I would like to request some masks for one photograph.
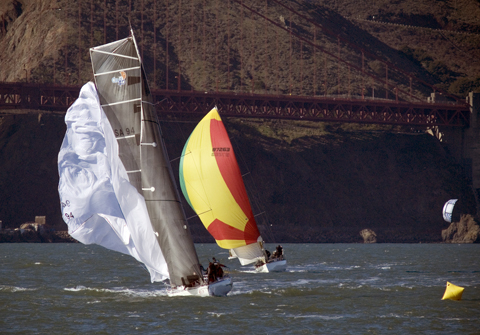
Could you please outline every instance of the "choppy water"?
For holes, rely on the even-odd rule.
[[[253,272],[251,267],[240,267],[236,261],[227,259],[227,252],[212,244],[196,245],[201,261],[205,266],[209,257],[214,256],[228,266],[234,281],[233,291],[226,298],[168,297],[162,284],[150,284],[148,274],[133,258],[109,251],[100,247],[75,244],[0,244],[0,333],[31,334],[177,334],[185,333],[270,334],[480,334],[480,245],[408,244],[288,244],[284,246],[289,265],[286,273],[258,274]],[[466,288],[461,301],[441,300],[447,281]]]

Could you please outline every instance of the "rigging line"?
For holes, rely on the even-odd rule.
[[[99,72],[94,74],[95,77],[109,74],[116,73],[123,71],[127,71],[140,69],[140,66],[134,66],[136,67],[124,68],[119,69],[103,72]]]
[[[209,212],[213,210],[211,209],[209,210],[208,210],[204,212],[197,214],[188,218],[186,219],[188,220],[196,217],[200,217],[199,216]]]
[[[262,212],[254,215],[254,217],[256,217],[267,213],[264,211]]]
[[[155,120],[146,119],[142,119],[141,122],[147,122],[156,124],[160,125],[158,124],[160,123]]]
[[[191,151],[189,151],[189,152],[176,158],[170,160],[170,162],[176,161],[182,158],[183,157],[187,156],[187,155],[191,154]]]
[[[149,102],[145,102],[150,104],[152,104],[150,105],[156,106],[156,105],[161,103],[166,100],[168,100],[168,98],[166,98],[162,99],[162,100],[155,103],[154,104]]]

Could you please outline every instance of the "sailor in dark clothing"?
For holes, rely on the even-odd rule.
[[[267,262],[269,258],[270,258],[271,254],[266,248],[265,250],[266,258]]]
[[[216,270],[215,265],[211,262],[209,262],[209,265],[207,269],[208,282],[211,283],[216,281],[217,280],[216,275]]]
[[[226,267],[226,266],[218,262],[214,256],[213,259],[213,263],[215,271],[216,276],[217,280],[218,278],[222,278],[224,274],[222,267]]]
[[[219,279],[223,277],[224,273],[224,272],[221,266],[217,266],[216,269],[216,273],[217,279]]]
[[[283,258],[283,247],[280,245],[279,244],[276,248],[275,252],[276,256],[276,258],[281,258],[279,259]]]

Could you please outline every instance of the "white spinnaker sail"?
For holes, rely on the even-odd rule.
[[[229,250],[232,257],[236,257],[242,265],[247,265],[255,262],[259,260],[265,262],[265,258],[264,253],[262,246],[263,240],[261,236],[259,236],[257,243],[253,243],[248,245],[232,249]]]
[[[233,258],[238,258],[239,261],[241,265],[247,265],[255,262],[259,260],[264,261],[265,261],[265,257],[262,255],[263,256],[258,255],[258,250],[262,251],[261,250],[256,244],[251,244],[244,247],[232,249],[230,249],[232,259]],[[242,250],[242,249],[246,249],[247,250]]]
[[[150,274],[152,282],[166,280],[169,276],[167,266],[151,225],[144,199],[130,183],[128,176],[118,154],[118,145],[111,127],[100,105],[98,96],[94,84],[90,82],[82,87],[79,97],[67,112],[65,119],[67,131],[58,156],[58,164],[60,180],[58,189],[62,206],[63,219],[67,223],[70,235],[83,244],[97,244],[112,250],[128,254],[145,264]]]

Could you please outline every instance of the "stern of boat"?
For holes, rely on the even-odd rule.
[[[221,279],[209,284],[208,286],[208,290],[211,296],[225,296],[231,291],[233,284],[231,277],[227,276],[226,277],[222,277]]]
[[[283,259],[284,260],[281,260],[271,261],[255,268],[256,272],[262,273],[277,272],[281,272],[286,271],[287,261]]]
[[[188,287],[182,286],[171,288],[167,290],[167,294],[169,297],[182,296],[198,296],[202,297],[211,296],[225,296],[231,291],[233,284],[232,280],[228,275],[212,283],[193,287]]]

